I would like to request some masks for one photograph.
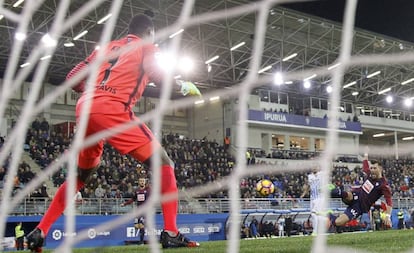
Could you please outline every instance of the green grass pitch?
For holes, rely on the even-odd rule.
[[[332,234],[328,236],[328,243],[329,247],[349,247],[353,249],[349,252],[360,252],[358,251],[377,253],[393,253],[408,252],[414,245],[414,230],[391,230],[387,231],[383,231],[356,233],[352,233]],[[297,253],[310,252],[314,238],[310,236],[300,236],[296,237],[273,238],[265,239],[241,240],[239,252],[244,253]],[[144,252],[149,253],[150,250],[148,246],[129,245],[127,246],[96,248],[86,248],[73,250],[74,253],[139,253]],[[168,249],[162,251],[167,252],[174,253],[178,252],[183,253],[187,252],[202,253],[226,253],[226,241],[212,241],[210,242],[202,242],[200,247],[191,249],[190,248]],[[49,253],[52,250],[44,250],[43,252]]]

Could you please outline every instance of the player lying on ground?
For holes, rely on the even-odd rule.
[[[384,225],[388,227],[391,226],[391,221],[390,217],[392,209],[392,195],[390,187],[383,173],[383,168],[379,161],[374,160],[369,163],[368,159],[368,155],[365,155],[363,163],[363,171],[365,174],[365,179],[363,183],[360,187],[355,188],[351,191],[343,191],[337,187],[331,190],[331,197],[342,198],[343,202],[348,205],[344,213],[337,217],[331,214],[329,217],[332,225],[337,226],[344,226],[349,220],[354,219],[369,211],[372,205],[379,199],[384,196],[386,203],[386,218],[384,221]]]

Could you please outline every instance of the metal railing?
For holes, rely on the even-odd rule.
[[[126,199],[112,198],[85,198],[80,202],[76,203],[76,210],[78,215],[115,215],[127,213],[133,208],[133,204],[126,206],[120,206]],[[276,199],[239,199],[241,209],[246,210],[258,211],[263,210],[294,210],[300,209],[309,210],[309,199],[290,199],[278,198]],[[227,213],[230,209],[230,200],[226,199],[193,199],[189,200],[179,200],[179,213],[185,214],[204,213]],[[25,200],[19,205],[14,208],[10,215],[22,215],[26,216],[33,215],[43,215],[50,203],[50,199],[40,198],[30,198]],[[400,198],[398,199],[393,199],[394,204],[394,208],[403,209],[409,209],[414,208],[414,198]],[[339,199],[331,199],[329,202],[329,208],[335,210],[346,208],[346,205]],[[158,206],[156,210],[158,214],[162,211]]]

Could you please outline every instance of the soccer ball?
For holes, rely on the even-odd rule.
[[[269,180],[268,179],[264,179],[257,182],[256,187],[257,192],[262,196],[267,196],[270,194],[274,193],[275,189],[275,187],[273,183]]]

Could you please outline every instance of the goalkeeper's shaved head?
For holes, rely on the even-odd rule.
[[[141,37],[149,36],[154,30],[154,25],[151,19],[151,18],[146,15],[142,14],[138,15],[137,15],[132,18],[129,24],[128,31],[129,34],[133,34],[138,36]]]

